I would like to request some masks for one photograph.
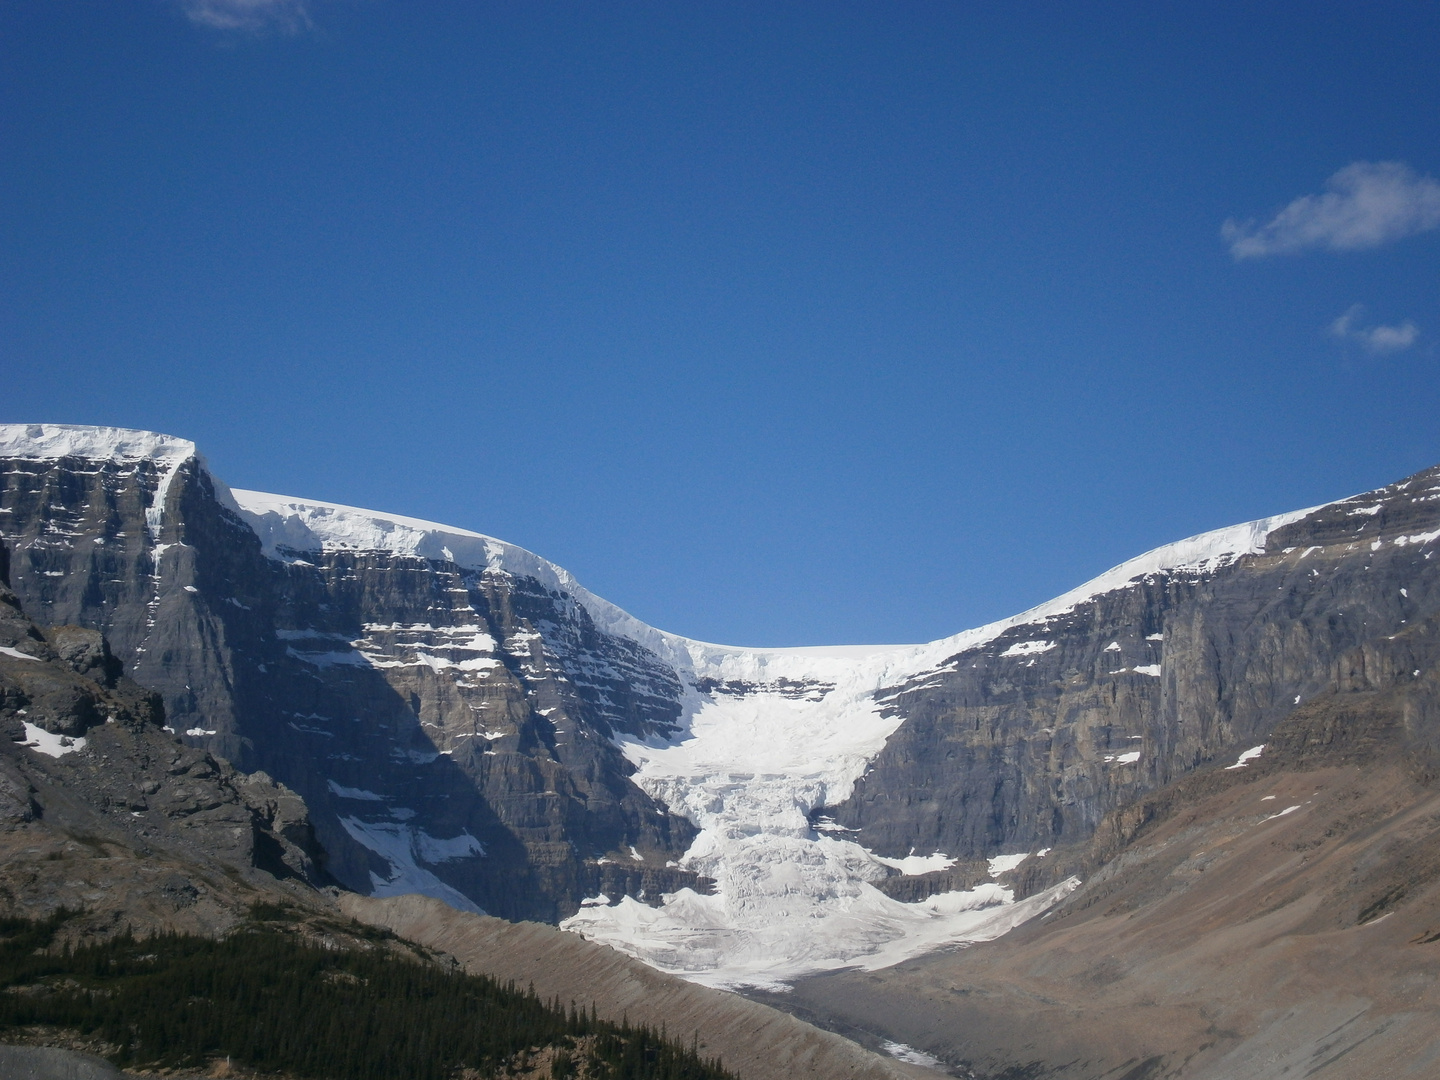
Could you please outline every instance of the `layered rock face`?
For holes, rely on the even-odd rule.
[[[904,719],[845,802],[820,812],[861,835],[868,846],[888,854],[936,850],[971,858],[1003,851],[1027,852],[1085,840],[1109,811],[1200,766],[1267,742],[1281,720],[1332,683],[1340,658],[1363,646],[1378,648],[1440,611],[1440,568],[1433,559],[1440,533],[1440,469],[1432,469],[1383,489],[1324,507],[1270,531],[1256,553],[1150,572],[1045,617],[1021,623],[881,693],[887,709]]]
[[[583,606],[544,583],[498,570],[470,570],[448,559],[374,550],[297,550],[305,535],[275,534],[263,515],[245,515],[186,442],[143,433],[48,427],[10,431],[0,504],[0,531],[15,548],[12,579],[28,607],[46,621],[101,629],[137,681],[162,693],[172,728],[188,742],[287,783],[309,802],[333,875],[359,892],[423,892],[506,916],[555,920],[598,891],[649,896],[700,880],[674,866],[695,832],[627,780],[632,769],[610,738],[621,731],[643,736],[671,730],[680,712],[677,676],[640,645],[596,630]]]

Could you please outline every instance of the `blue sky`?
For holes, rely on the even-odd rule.
[[[758,645],[927,640],[1024,609],[1152,546],[1214,527],[1337,498],[1440,462],[1440,9],[1433,4],[498,3],[380,0],[11,0],[0,12],[0,420],[95,423],[155,429],[194,439],[229,484],[384,509],[482,530],[538,551],[648,622],[702,639]]]

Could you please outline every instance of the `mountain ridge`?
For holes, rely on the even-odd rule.
[[[793,656],[815,653],[845,658],[926,648],[955,651],[981,644],[1008,629],[1063,612],[1078,602],[1123,585],[1135,577],[1164,570],[1196,568],[1263,549],[1267,534],[1325,508],[1364,497],[1363,493],[1296,510],[1209,530],[1153,548],[1118,564],[1075,587],[1016,614],[924,642],[888,644],[846,644],[758,647],[704,641],[654,627],[586,588],[563,567],[527,549],[485,533],[420,518],[303,497],[233,488],[216,479],[194,441],[145,430],[63,424],[0,424],[0,457],[52,460],[67,457],[165,462],[169,470],[193,458],[209,474],[222,504],[241,513],[273,558],[282,547],[304,552],[307,543],[442,558],[446,538],[480,541],[486,554],[483,560],[452,560],[471,569],[499,569],[531,576],[571,593],[590,610],[592,617],[631,631],[638,637],[669,642],[684,651]],[[309,526],[328,514],[348,525],[368,522],[372,527],[368,543],[346,541],[346,528],[312,530]],[[350,532],[356,539],[365,531],[363,526]],[[164,488],[156,496],[163,502]]]
[[[103,458],[74,457],[90,430],[11,425],[0,430],[7,485],[0,529],[17,547],[18,578],[34,600],[73,621],[113,626],[194,740],[275,772],[306,796],[341,880],[363,892],[454,894],[497,913],[565,922],[663,968],[718,985],[776,985],[805,972],[869,963],[997,933],[1074,886],[1065,861],[1114,808],[1186,772],[1255,744],[1319,678],[1331,655],[1437,605],[1426,548],[1440,535],[1434,470],[1364,495],[1199,535],[1146,553],[1020,615],[919,646],[762,649],[699,643],[652,628],[586,591],[554,563],[480,533],[355,508],[223,488],[188,442],[105,429],[91,441]],[[149,437],[162,465],[136,459]]]

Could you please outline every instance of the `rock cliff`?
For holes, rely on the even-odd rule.
[[[313,887],[328,882],[305,805],[294,792],[263,774],[244,775],[199,747],[187,746],[166,731],[160,697],[127,679],[98,631],[71,626],[42,629],[26,618],[14,593],[0,580],[0,906],[6,913],[38,918],[62,906],[86,913],[68,929],[74,934],[107,933],[128,925],[138,930],[179,929],[207,933],[222,931],[244,916],[247,905],[263,899],[318,903]]]
[[[1432,469],[1385,488],[1321,508],[1269,533],[1260,551],[1217,563],[1149,572],[1054,615],[1024,622],[881,693],[887,710],[904,718],[846,801],[818,812],[863,835],[866,845],[887,854],[937,850],[972,859],[1004,851],[1027,852],[1085,840],[1111,810],[1200,767],[1267,741],[1283,718],[1329,685],[1338,659],[1363,646],[1378,647],[1440,610],[1440,569],[1432,558],[1440,532],[1440,469]]]
[[[34,426],[5,429],[0,530],[14,548],[14,587],[38,618],[102,630],[137,681],[161,693],[171,726],[186,743],[277,778],[306,799],[335,878],[360,892],[427,892],[465,908],[554,921],[600,891],[650,896],[701,880],[674,866],[695,834],[688,820],[672,815],[626,778],[633,770],[610,737],[620,731],[642,736],[672,730],[680,710],[677,676],[641,645],[597,630],[583,607],[536,579],[385,550],[279,546],[263,515],[245,515],[188,443],[146,433]],[[273,543],[267,555],[257,529]]]

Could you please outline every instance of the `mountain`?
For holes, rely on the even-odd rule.
[[[675,866],[695,832],[624,778],[630,767],[610,737],[618,730],[641,733],[672,728],[679,711],[673,673],[628,640],[600,632],[544,564],[518,549],[455,533],[444,536],[472,566],[427,548],[402,519],[385,519],[374,539],[363,534],[369,519],[314,506],[314,525],[356,530],[361,544],[322,545],[297,514],[280,515],[261,499],[247,511],[212,477],[191,444],[163,436],[109,429],[15,426],[0,429],[0,456],[4,459],[3,534],[14,550],[14,581],[27,607],[43,620],[100,628],[136,680],[160,692],[175,731],[248,771],[263,770],[291,785],[311,807],[332,875],[362,892],[428,892],[463,908],[551,920],[599,890],[653,894],[700,880]],[[536,627],[555,628],[557,654]],[[505,570],[506,557],[520,561],[520,574]]]
[[[1267,743],[1287,718],[1332,686],[1337,663],[1436,614],[1440,469],[1355,498],[1191,538],[1144,555],[1049,603],[1005,621],[920,646],[756,650],[700,643],[649,627],[585,590],[565,571],[526,551],[474,532],[360,509],[226,488],[182,439],[117,429],[14,424],[0,428],[0,534],[15,548],[14,588],[43,620],[101,628],[139,682],[160,691],[180,737],[250,770],[262,769],[305,797],[331,873],[351,889],[382,896],[415,891],[503,917],[555,920],[661,967],[713,985],[778,986],[810,973],[852,966],[875,969],[955,943],[995,938],[1068,897],[1097,868],[1089,846],[1109,817],[1154,792]]]

